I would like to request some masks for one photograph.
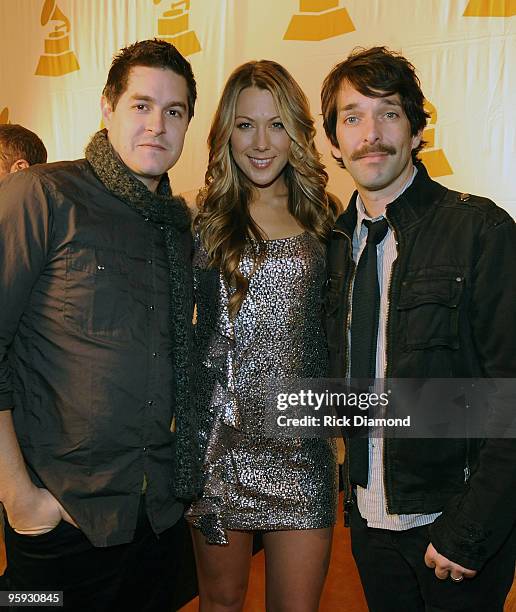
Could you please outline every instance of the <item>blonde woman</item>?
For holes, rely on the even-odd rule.
[[[242,611],[247,587],[254,531],[262,531],[266,562],[266,595],[268,611],[312,612],[317,610],[327,570],[337,501],[337,469],[333,442],[322,439],[268,439],[263,432],[263,416],[268,384],[275,379],[325,377],[327,365],[326,346],[320,319],[320,298],[324,275],[325,243],[335,215],[326,193],[327,177],[314,144],[315,131],[306,97],[287,70],[275,62],[265,60],[243,64],[231,74],[223,92],[209,135],[209,163],[197,221],[198,247],[194,262],[198,315],[196,338],[196,386],[205,487],[201,498],[186,514],[191,523],[199,579],[201,611]]]

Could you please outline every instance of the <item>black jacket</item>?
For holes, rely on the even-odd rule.
[[[393,265],[389,294],[389,311],[387,325],[387,378],[516,378],[515,328],[516,324],[516,230],[514,221],[507,213],[485,198],[452,192],[429,178],[424,166],[420,164],[413,184],[386,208],[386,217],[395,234],[398,256]],[[516,514],[516,441],[509,439],[470,440],[460,439],[385,439],[384,477],[388,511],[395,514],[444,512],[430,527],[432,542],[440,553],[467,568],[478,569],[500,546],[514,527]],[[357,218],[355,192],[346,211],[338,219],[329,244],[327,289],[325,299],[325,316],[330,355],[330,376],[345,377],[348,370],[348,317],[351,289],[355,266],[352,257],[352,238]],[[355,480],[355,484],[366,484],[363,477]]]

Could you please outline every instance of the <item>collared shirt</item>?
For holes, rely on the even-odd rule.
[[[369,527],[380,528],[400,531],[433,522],[439,514],[391,514],[387,512],[384,482],[383,454],[384,450],[383,438],[370,438],[369,443],[369,462],[368,485],[366,489],[357,485],[357,502],[361,516],[366,520]],[[376,379],[384,379],[386,370],[386,327],[388,312],[388,292],[393,264],[397,256],[397,248],[394,233],[389,226],[386,236],[377,246],[377,267],[380,291],[380,306],[376,358]],[[361,198],[357,194],[357,224],[353,237],[353,258],[357,264],[366,243],[368,230],[362,221],[367,220],[376,221],[383,218],[383,214],[374,219],[368,216]],[[412,184],[417,171],[414,166],[411,178],[395,196],[393,201]]]
[[[174,524],[183,512],[173,495],[172,375],[168,321],[169,296],[168,267],[163,230],[143,218],[105,188],[85,160],[39,166],[4,179],[0,195],[0,409],[13,409],[14,426],[33,482],[50,490],[66,509],[95,546],[107,546],[132,541],[144,479],[148,481],[145,506],[152,526],[157,534]]]

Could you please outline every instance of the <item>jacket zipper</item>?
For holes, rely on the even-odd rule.
[[[349,358],[350,344],[348,340],[351,318],[351,298],[353,282],[356,272],[356,266],[353,258],[351,238],[344,232],[338,229],[334,229],[333,231],[342,235],[347,239],[351,265],[353,266],[352,272],[348,282],[346,300],[348,308],[346,321],[344,330],[345,334],[344,338],[346,343],[345,366],[344,371],[346,376],[349,377]],[[344,489],[344,526],[349,528],[350,513],[353,503],[352,489],[350,479],[350,454],[349,445],[346,445],[345,454],[345,476],[343,485]]]
[[[464,481],[465,485],[468,481],[470,476],[470,466],[469,462],[470,450],[470,441],[468,428],[469,422],[469,413],[466,420],[466,452],[464,470]]]
[[[392,266],[388,287],[386,322],[386,329],[385,364],[384,381],[390,377],[390,364],[389,360],[390,338],[390,319],[391,297],[393,279],[398,266],[399,254],[399,240],[396,230],[386,215],[384,215],[394,236],[396,247],[397,256]],[[384,457],[383,464],[383,476],[385,496],[386,510],[389,515],[390,512],[389,499],[386,475],[386,460],[388,452],[388,446],[389,439],[385,438],[383,442],[383,453]]]

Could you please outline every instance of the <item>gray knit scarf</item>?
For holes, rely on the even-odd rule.
[[[106,129],[95,134],[86,148],[85,155],[97,176],[107,189],[140,215],[164,227],[169,273],[169,326],[171,341],[171,364],[173,375],[172,406],[176,421],[174,490],[176,497],[188,500],[196,496],[199,480],[197,443],[195,415],[190,397],[192,342],[192,313],[193,303],[191,262],[185,246],[191,226],[190,214],[183,198],[172,196],[168,176],[164,174],[155,193],[150,192],[143,183],[131,174],[109,143]]]

